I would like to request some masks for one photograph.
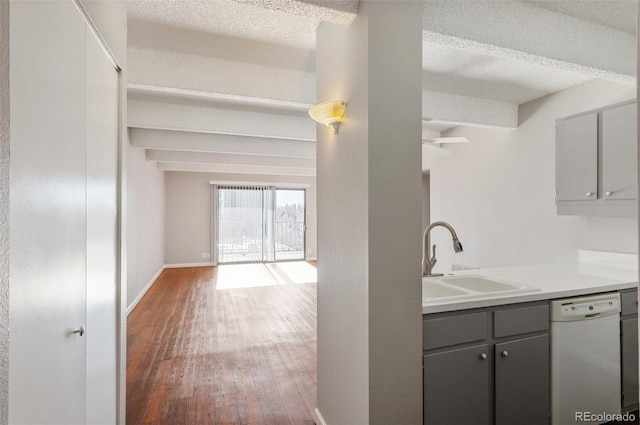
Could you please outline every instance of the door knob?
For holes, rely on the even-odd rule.
[[[504,350],[501,354],[501,356],[505,358],[509,356],[509,354],[507,350]]]
[[[72,332],[74,334],[79,334],[79,336],[83,336],[85,333],[85,327],[83,326],[79,326],[81,327],[77,329]]]
[[[487,355],[486,353],[482,353],[480,356],[480,359],[483,360],[487,359]]]

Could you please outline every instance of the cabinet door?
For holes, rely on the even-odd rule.
[[[638,318],[631,319],[625,319],[621,321],[622,339],[621,353],[622,357],[621,361],[622,367],[622,391],[623,395],[622,408],[630,407],[638,403]]]
[[[571,201],[597,199],[597,165],[598,143],[597,112],[556,121],[556,181],[557,201]]]
[[[495,345],[495,425],[530,424],[543,424],[549,422],[550,408],[550,384],[549,335],[543,335]]]
[[[637,164],[636,147],[637,143],[636,116],[636,103],[634,103],[602,111],[602,179],[604,199],[637,199],[637,182],[636,173]]]
[[[72,1],[32,2],[11,2],[10,76],[11,80],[11,120],[10,271],[11,275],[10,314],[11,343],[10,347],[9,424],[85,424],[85,338],[72,332],[85,323],[85,197],[86,189],[85,166],[85,23]]]
[[[423,359],[424,363],[424,424],[433,425],[442,425],[470,424],[479,425],[489,423],[490,406],[489,353],[487,344],[467,348],[448,351],[440,353],[425,355]]]

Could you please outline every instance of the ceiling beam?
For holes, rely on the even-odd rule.
[[[238,108],[220,107],[213,107],[207,102],[202,103],[190,100],[171,102],[164,102],[130,99],[128,103],[128,126],[139,128],[218,133],[274,138],[314,141],[316,136],[316,124],[307,116],[259,112]]]
[[[188,132],[151,129],[129,128],[131,146],[150,149],[205,152],[213,152],[233,154],[266,155],[314,159],[316,154],[315,142],[300,140],[269,138],[220,134]]]
[[[209,163],[206,164],[200,163],[157,162],[158,169],[168,171],[210,172],[215,173],[244,174],[276,175],[283,176],[301,176],[312,177],[316,175],[316,168],[280,167],[264,166],[231,164]]]
[[[286,65],[259,63],[257,59],[245,58],[237,59],[226,52],[195,52],[180,50],[176,47],[173,51],[160,48],[141,47],[131,43],[128,48],[128,67],[127,82],[136,84],[165,87],[172,87],[209,92],[230,93],[246,96],[298,102],[315,103],[315,88],[316,82],[314,70],[308,70],[311,66],[315,69],[313,52],[304,52],[297,54],[300,58]],[[248,52],[261,57],[260,46],[254,46]],[[207,40],[195,38],[190,44],[207,45]],[[209,44],[218,45],[227,41],[223,39]],[[290,53],[285,50],[280,56]],[[221,56],[211,56],[217,53]],[[296,63],[300,68],[295,69]]]
[[[127,84],[127,91],[128,99],[173,102],[184,100],[194,100],[204,102],[208,102],[213,106],[230,105],[239,108],[244,108],[252,110],[275,113],[291,113],[303,116],[307,115],[308,111],[312,104],[274,99],[269,99],[223,93],[218,93],[196,90],[131,83]]]
[[[422,101],[422,110],[423,120],[427,120],[445,123],[507,129],[518,128],[518,105],[508,103],[432,91],[423,90]]]
[[[315,159],[305,158],[299,158],[276,156],[239,154],[222,153],[162,150],[148,149],[146,153],[147,160],[162,162],[195,163],[220,163],[238,165],[254,165],[280,167],[309,168],[316,168],[316,163]]]
[[[636,66],[635,35],[622,31],[516,1],[497,2],[493,1],[459,1],[425,0],[423,15],[423,41],[502,58],[547,66],[596,78],[627,83],[635,83]]]

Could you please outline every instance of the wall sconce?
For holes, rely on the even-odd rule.
[[[345,102],[339,101],[333,101],[325,102],[312,106],[309,110],[309,114],[312,119],[318,123],[327,126],[332,127],[334,131],[334,134],[338,134],[338,130],[346,108]]]

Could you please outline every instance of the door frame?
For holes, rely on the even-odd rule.
[[[126,247],[127,173],[126,167],[127,161],[127,130],[124,113],[126,109],[127,95],[126,80],[123,74],[123,68],[98,28],[80,0],[72,0],[90,30],[93,34],[109,60],[114,67],[118,75],[118,130],[117,151],[118,165],[116,179],[116,209],[117,213],[116,232],[116,315],[118,322],[116,326],[117,331],[116,338],[116,368],[117,372],[116,383],[116,417],[120,425],[126,423],[126,395],[127,333],[127,263],[126,259],[127,253]]]

